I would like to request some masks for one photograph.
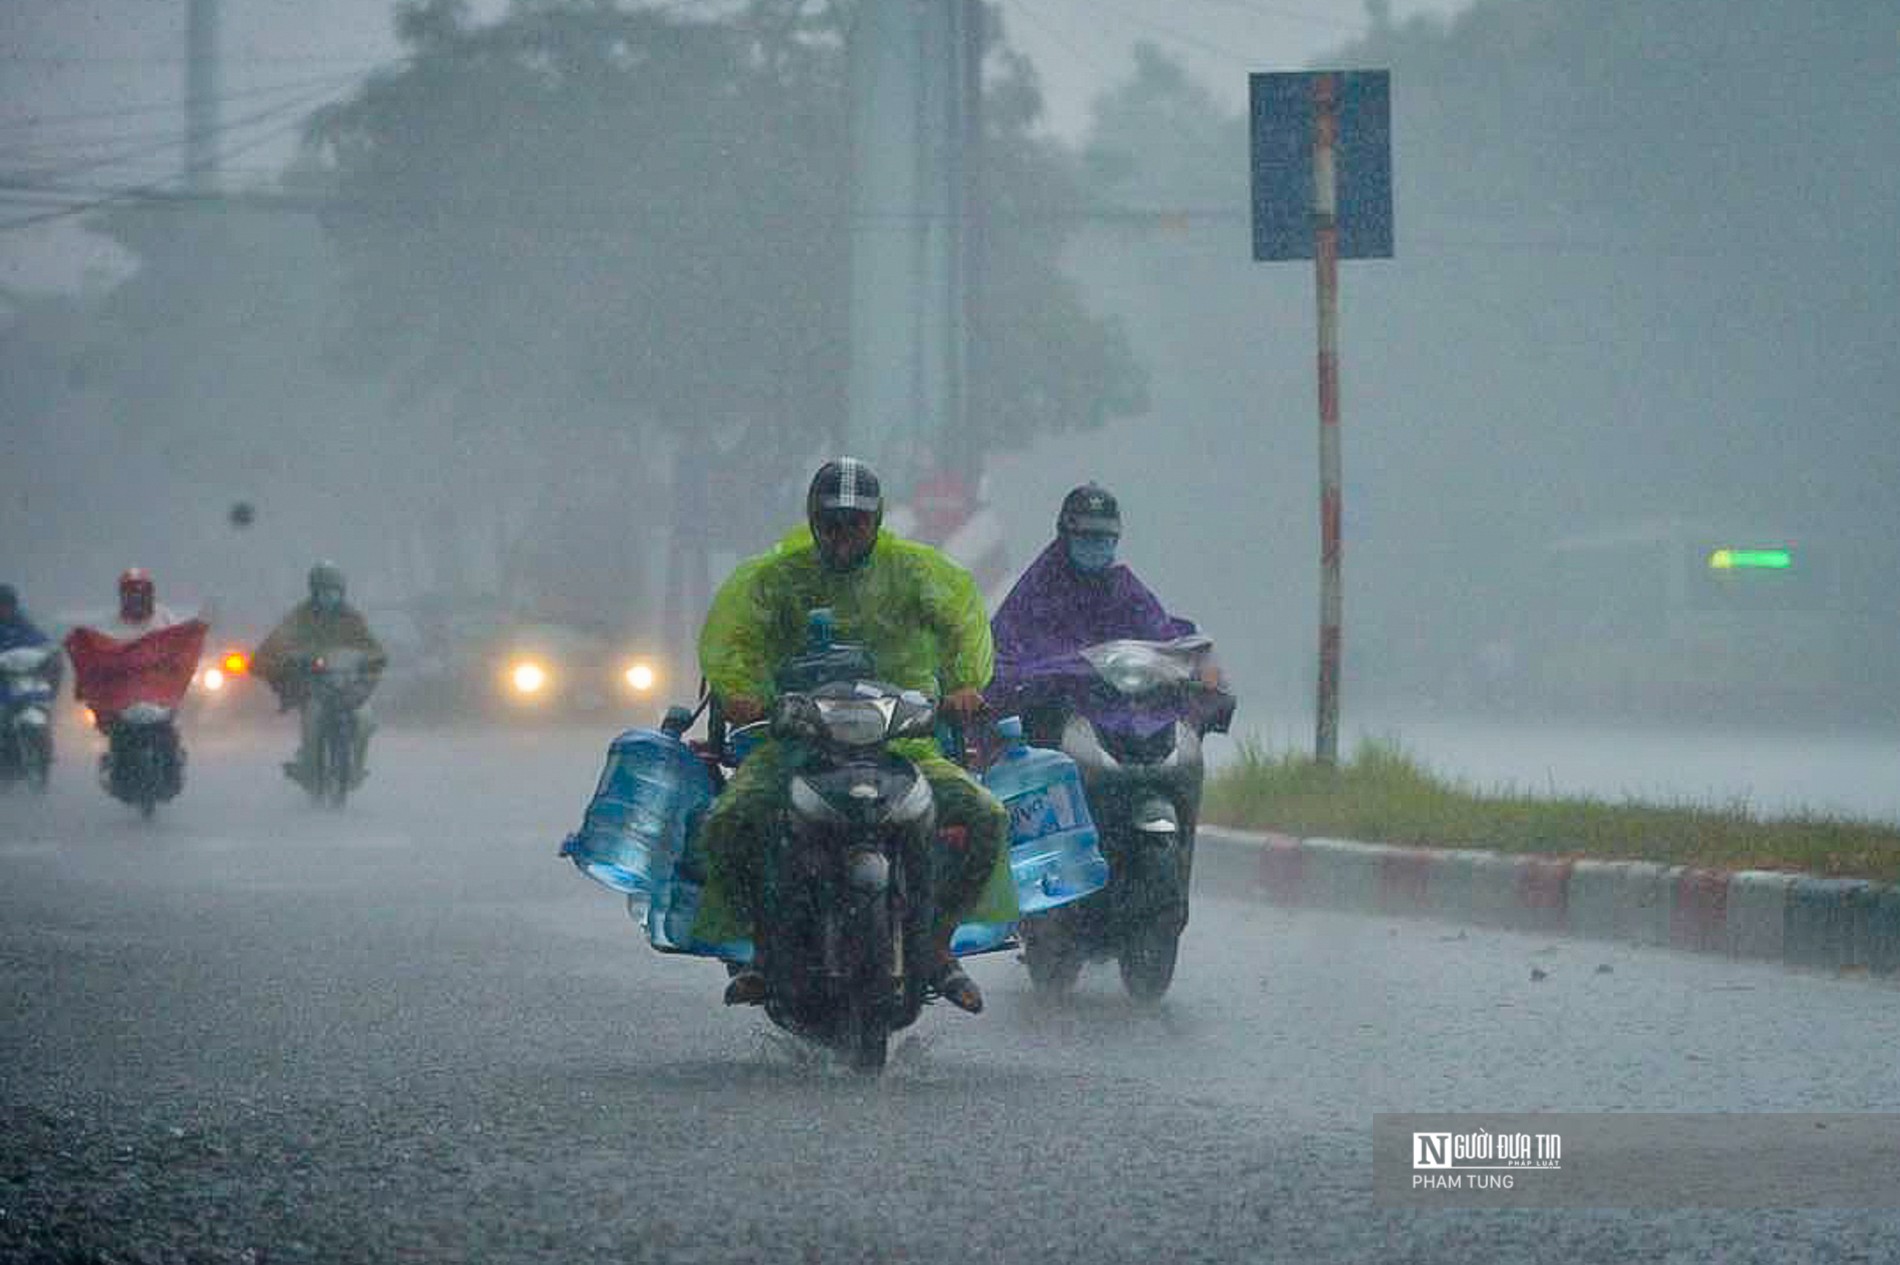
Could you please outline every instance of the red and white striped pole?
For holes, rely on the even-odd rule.
[[[1338,706],[1341,660],[1342,580],[1342,510],[1337,337],[1338,313],[1337,278],[1338,231],[1335,156],[1337,125],[1334,75],[1318,74],[1312,79],[1315,110],[1314,149],[1314,208],[1316,284],[1318,327],[1318,376],[1321,532],[1321,609],[1315,752],[1316,762],[1331,767],[1337,760]]]

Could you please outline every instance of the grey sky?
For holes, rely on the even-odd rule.
[[[0,181],[99,192],[171,180],[183,160],[185,0],[9,0],[0,6]],[[1249,71],[1297,68],[1364,32],[1365,0],[1000,0],[1007,40],[1034,62],[1045,86],[1050,129],[1074,137],[1085,127],[1092,98],[1128,75],[1136,42],[1150,41],[1181,62],[1223,100],[1239,109]],[[230,184],[268,181],[289,154],[298,122],[321,102],[348,94],[360,74],[398,54],[387,0],[225,0],[221,8],[221,161]],[[0,232],[0,286],[68,290],[120,267],[110,247],[82,231],[71,216]],[[54,209],[44,196],[16,190],[0,199],[0,226]],[[1451,0],[1392,0],[1394,18],[1453,13],[1464,6]],[[476,0],[477,16],[499,15],[506,0]],[[723,0],[682,0],[680,9],[716,8]]]

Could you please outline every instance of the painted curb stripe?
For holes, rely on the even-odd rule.
[[[1259,849],[1257,893],[1273,903],[1391,914],[1421,914],[1459,922],[1781,962],[1793,966],[1900,971],[1900,886],[1766,871],[1732,871],[1634,861],[1603,861],[1458,849],[1403,847],[1336,839],[1301,839],[1208,826],[1204,833],[1232,845]]]

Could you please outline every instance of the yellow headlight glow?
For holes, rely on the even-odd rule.
[[[531,661],[521,661],[513,667],[510,678],[514,688],[518,693],[530,695],[538,692],[544,688],[547,683],[547,673],[538,663]]]
[[[635,663],[627,668],[624,674],[625,681],[636,692],[645,692],[653,688],[656,681],[656,674],[650,666],[644,663]]]

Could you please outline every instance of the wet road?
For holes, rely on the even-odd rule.
[[[1177,988],[1157,1010],[1134,1009],[1101,967],[1065,1006],[1034,1004],[1020,967],[997,956],[976,965],[992,1006],[980,1019],[933,1007],[880,1082],[863,1082],[772,1037],[759,1017],[718,1007],[722,971],[646,951],[618,901],[553,856],[591,789],[606,732],[383,733],[371,786],[340,816],[307,808],[275,769],[286,734],[197,736],[187,793],[148,827],[98,792],[71,749],[47,800],[0,799],[0,1260],[1359,1261],[1900,1260],[1900,1213],[1409,1212],[1371,1204],[1370,1118],[1375,1111],[1880,1111],[1900,1100],[1900,990],[1885,981],[1817,976],[1692,956],[1250,904],[1245,864],[1205,863]]]

